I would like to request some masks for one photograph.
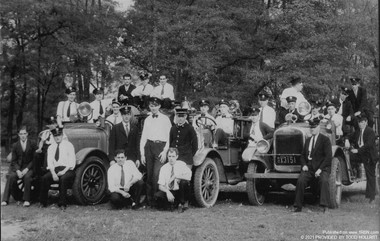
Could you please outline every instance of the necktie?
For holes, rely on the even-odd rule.
[[[113,124],[116,124],[117,119],[117,115],[114,115],[114,119]]]
[[[264,121],[263,120],[263,110],[265,109],[261,108],[260,115],[260,122]]]
[[[146,87],[146,86],[145,84],[142,91],[144,91]]]
[[[20,142],[22,143],[22,149],[24,153],[26,149],[26,142],[24,141]]]
[[[164,95],[164,85],[162,85],[161,95]]]
[[[71,113],[71,103],[70,101],[69,106],[67,110],[67,117],[70,117]]]
[[[100,100],[99,102],[99,107],[100,105],[99,110],[99,114],[102,115],[104,113],[103,108]]]
[[[255,126],[253,123],[252,128],[250,134],[253,135],[255,135],[255,129],[254,131],[255,127]]]
[[[123,166],[121,166],[121,178],[120,183],[121,187],[124,187],[125,183],[125,174],[123,168]]]
[[[312,142],[311,153],[313,151],[315,143],[315,136],[313,136],[312,138]]]
[[[363,144],[363,131],[360,131],[359,145],[360,148]]]
[[[153,114],[152,117],[154,118],[158,118],[158,115],[157,114]]]
[[[55,160],[58,161],[59,159],[59,144],[58,144],[56,149],[55,156]]]
[[[174,186],[175,179],[173,178],[174,176],[174,165],[172,165],[171,174],[169,181],[170,180],[171,180],[168,186],[170,190],[173,190]]]
[[[125,130],[127,137],[129,133],[129,125],[127,124],[125,124]]]

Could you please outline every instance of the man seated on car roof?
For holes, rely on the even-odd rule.
[[[221,147],[225,148],[226,146],[227,148],[227,141],[228,137],[232,135],[233,133],[234,122],[232,118],[232,116],[229,112],[229,103],[226,101],[222,99],[219,103],[219,107],[220,115],[216,117],[216,125],[217,123],[215,134],[215,139],[213,145],[214,148]]]
[[[243,151],[242,157],[244,161],[250,161],[250,159],[255,152],[257,143],[262,140],[269,140],[273,138],[273,136],[274,128],[272,128],[265,123],[264,122],[260,122],[260,108],[254,107],[252,109],[252,114],[251,112],[250,119],[252,120],[251,124],[247,125],[245,130],[244,131],[244,136],[249,139],[248,140],[248,144],[247,148]]]

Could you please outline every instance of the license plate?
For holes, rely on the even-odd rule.
[[[300,158],[298,156],[290,155],[282,155],[280,156],[276,156],[276,165],[298,165],[299,163],[298,159]]]

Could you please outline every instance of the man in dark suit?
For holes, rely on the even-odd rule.
[[[352,88],[348,93],[348,98],[352,105],[354,112],[354,114],[356,117],[362,114],[366,115],[368,119],[368,125],[372,128],[374,123],[373,120],[373,114],[368,105],[367,100],[367,96],[366,89],[360,86],[360,83],[361,79],[359,78],[350,78],[351,84],[352,84]],[[355,121],[355,128],[358,128],[357,123],[357,121]]]
[[[130,74],[128,73],[122,76],[124,83],[124,85],[120,86],[118,92],[118,101],[123,105],[129,105],[133,104],[133,99],[132,92],[136,87],[135,85],[131,84],[132,80],[132,78]]]
[[[375,171],[376,163],[378,160],[378,155],[375,142],[376,141],[376,137],[375,133],[372,128],[368,127],[368,118],[364,115],[358,116],[358,121],[359,129],[352,133],[346,141],[345,145],[348,149],[351,143],[352,148],[350,152],[350,161],[354,163],[363,163],[367,179],[365,198],[369,198],[369,202],[372,203],[375,198],[376,192],[376,180]]]
[[[111,131],[109,139],[109,156],[110,160],[114,160],[115,156],[115,150],[121,149],[125,151],[128,160],[134,161],[139,168],[140,164],[139,143],[138,127],[131,123],[132,115],[131,106],[125,106],[120,108],[120,112],[122,116],[122,122],[114,126]]]
[[[286,99],[286,100],[288,104],[288,109],[281,107],[279,114],[279,123],[281,124],[292,120],[287,120],[286,117],[289,114],[295,115],[297,117],[297,121],[295,122],[302,122],[301,117],[298,112],[296,108],[296,106],[297,98],[293,96],[288,96]]]
[[[36,144],[28,139],[28,132],[26,126],[22,126],[18,133],[20,140],[12,146],[12,157],[11,162],[8,173],[8,178],[5,187],[3,197],[2,206],[6,206],[9,202],[10,195],[12,195],[15,200],[20,201],[21,197],[21,191],[18,187],[17,182],[18,179],[22,179],[24,183],[24,192],[22,196],[24,202],[23,206],[28,207],[30,206],[30,198],[33,173],[32,166],[32,161],[34,153],[37,148]]]
[[[305,189],[310,182],[318,182],[318,186],[320,191],[320,205],[325,213],[325,211],[329,204],[329,176],[331,171],[332,151],[332,146],[329,138],[320,133],[319,118],[314,119],[309,121],[310,129],[312,136],[306,140],[301,157],[301,173],[297,181],[296,190],[296,194],[294,206],[295,207],[294,212],[301,212],[303,203]]]
[[[343,123],[342,127],[343,135],[345,136],[350,133],[353,126],[353,122],[355,117],[354,115],[354,111],[351,103],[347,98],[349,94],[349,89],[346,87],[341,87],[340,94],[339,93],[338,107],[337,114],[340,114],[343,118]]]

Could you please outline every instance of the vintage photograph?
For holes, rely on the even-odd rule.
[[[1,169],[1,241],[110,240],[140,241],[195,240],[221,241],[240,240],[286,241],[303,240],[380,240],[379,87],[379,4],[376,0],[61,0],[2,0],[0,4],[1,100],[0,105]]]

